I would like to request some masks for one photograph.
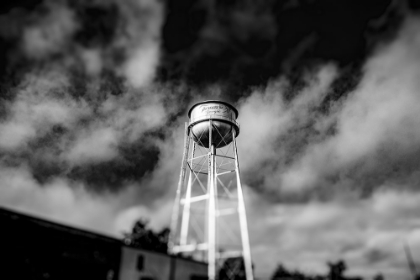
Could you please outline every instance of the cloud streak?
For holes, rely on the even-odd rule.
[[[364,76],[357,88],[326,111],[321,106],[326,94],[331,90],[331,83],[334,79],[334,68],[323,68],[296,98],[287,103],[277,92],[284,92],[287,86],[277,85],[269,86],[263,91],[256,91],[248,98],[242,101],[240,122],[245,123],[241,147],[245,155],[241,157],[245,161],[244,168],[252,173],[252,168],[256,168],[262,179],[262,188],[268,192],[286,195],[310,192],[322,199],[326,192],[335,193],[330,189],[338,189],[337,196],[349,187],[364,195],[370,194],[372,190],[386,183],[403,184],[408,185],[418,181],[416,171],[420,124],[417,117],[419,96],[417,92],[418,85],[418,20],[413,18],[407,20],[397,39],[389,45],[380,49],[364,66]],[[268,167],[258,168],[268,162]]]
[[[287,101],[275,92],[286,92],[288,83],[283,81],[273,83],[262,90],[257,90],[249,97],[240,102],[240,120],[243,130],[239,139],[243,173],[255,175],[244,179],[252,190],[248,203],[251,223],[250,229],[255,256],[260,262],[259,272],[272,271],[275,266],[268,266],[273,255],[290,267],[299,268],[308,272],[327,273],[326,262],[343,257],[349,264],[349,274],[372,276],[381,271],[389,279],[410,279],[403,248],[404,242],[408,241],[417,255],[419,221],[417,217],[419,171],[418,161],[420,142],[418,113],[419,109],[419,53],[420,23],[417,17],[409,17],[393,42],[380,47],[364,66],[362,79],[356,88],[345,97],[332,104],[326,111],[322,105],[338,72],[332,67],[321,68],[294,100]],[[265,242],[279,245],[273,248],[266,246]]]
[[[1,99],[3,111],[0,126],[0,157],[2,185],[2,205],[66,223],[115,235],[122,233],[113,224],[119,212],[134,205],[144,202],[146,207],[153,207],[153,202],[165,189],[141,184],[142,180],[146,181],[159,159],[159,143],[164,136],[161,131],[171,115],[177,112],[177,106],[168,106],[167,90],[153,83],[159,60],[160,31],[164,12],[162,4],[154,1],[125,1],[124,3],[109,1],[88,4],[44,1],[31,15],[31,20],[26,22],[14,21],[23,34],[19,39],[19,51],[12,54],[14,59],[26,59],[28,66],[16,86],[8,88],[10,94]],[[89,21],[89,16],[93,13],[100,16],[96,22]],[[12,12],[3,16],[16,20],[16,13]],[[102,31],[96,34],[94,28],[98,28]],[[93,207],[98,207],[98,211],[90,211]],[[101,212],[108,213],[100,218]]]

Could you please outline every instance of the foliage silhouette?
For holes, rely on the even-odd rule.
[[[296,270],[296,271],[289,270],[281,264],[277,266],[270,280],[363,280],[359,277],[348,277],[343,275],[347,267],[346,263],[342,260],[338,260],[337,262],[330,262],[326,264],[329,266],[329,273],[326,275],[308,275],[300,272]],[[384,280],[382,275],[378,274],[374,280]]]
[[[384,278],[382,274],[376,274],[378,275],[374,276],[373,280],[384,280]]]
[[[159,232],[155,232],[147,227],[148,220],[142,218],[136,221],[132,229],[131,233],[124,233],[124,243],[133,247],[154,251],[158,252],[167,253],[167,248],[169,233],[170,232],[169,228],[165,228]]]

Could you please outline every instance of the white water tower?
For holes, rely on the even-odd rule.
[[[245,269],[246,280],[253,280],[252,264],[244,200],[240,176],[236,139],[240,131],[239,125],[236,121],[239,112],[231,105],[221,101],[203,101],[192,106],[188,114],[190,120],[185,126],[185,136],[183,156],[179,181],[174,207],[169,244],[169,254],[181,254],[203,259],[208,262],[208,276],[210,280],[218,279],[218,272],[226,259],[233,258],[242,258]]]

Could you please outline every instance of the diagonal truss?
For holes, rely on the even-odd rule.
[[[210,131],[209,142],[206,146],[201,136],[192,135],[192,131],[187,130],[181,172],[173,214],[169,247],[171,253],[188,255],[209,262],[209,279],[217,279],[217,272],[210,276],[210,271],[217,271],[224,267],[226,259],[239,258],[244,262],[248,280],[252,280],[252,269],[244,203],[240,178],[236,142],[236,131],[232,128],[222,134],[215,124],[214,126],[210,118]],[[212,132],[220,139],[217,143],[212,143]],[[238,267],[232,267],[232,272]]]

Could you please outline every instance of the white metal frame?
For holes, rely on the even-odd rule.
[[[216,120],[209,119],[209,136],[209,149],[199,139],[195,143],[186,122],[185,133],[184,150],[179,181],[173,213],[170,239],[168,245],[169,252],[173,254],[188,254],[198,257],[201,253],[202,259],[208,262],[208,276],[210,280],[214,280],[218,278],[217,272],[225,258],[238,257],[243,258],[247,280],[253,280],[252,264],[244,199],[240,176],[239,162],[236,141],[236,132],[234,128],[229,131],[230,135],[221,135],[217,128],[212,123]],[[212,141],[212,133],[219,133],[223,142],[226,137],[233,140],[229,143],[224,142],[223,148],[216,149],[220,144],[214,145]],[[224,238],[229,238],[234,243],[239,240],[237,248],[233,249],[225,249],[221,243],[221,230]],[[232,230],[232,225],[224,223],[222,217],[230,216],[240,224],[237,231]],[[200,220],[192,216],[196,211],[204,213],[204,219]],[[236,182],[236,188],[232,186],[232,182]],[[185,180],[188,172],[188,179],[186,183]],[[195,208],[196,205],[201,205],[201,207]]]

